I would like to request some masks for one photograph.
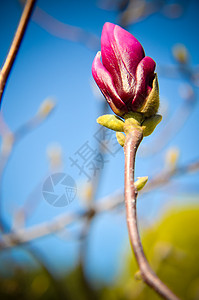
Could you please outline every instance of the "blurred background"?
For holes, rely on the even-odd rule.
[[[136,163],[136,177],[149,176],[148,182],[138,197],[138,221],[145,251],[151,266],[170,288],[183,299],[199,299],[199,205],[199,150],[198,131],[199,97],[198,21],[199,2],[195,0],[186,1],[146,0],[75,0],[38,0],[33,13],[5,89],[0,114],[1,149],[0,154],[0,277],[0,294],[3,299],[161,299],[142,283],[129,243],[126,224],[123,193],[124,187],[124,159],[123,150],[116,140],[115,133],[100,127],[96,122],[98,116],[111,112],[92,78],[91,71],[92,62],[100,46],[100,37],[103,25],[106,21],[121,25],[133,34],[142,43],[146,54],[156,60],[161,103],[159,112],[164,118],[151,136],[145,138],[138,152]],[[7,54],[24,7],[24,0],[0,1],[0,61],[2,66]]]

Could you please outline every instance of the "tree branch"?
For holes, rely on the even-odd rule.
[[[19,24],[12,43],[10,49],[3,66],[0,75],[0,104],[1,106],[1,102],[6,83],[11,70],[22,41],[26,29],[31,15],[35,4],[36,0],[27,0],[26,4],[23,11]]]
[[[14,232],[6,234],[2,234],[0,237],[0,250],[17,246],[24,243],[56,233],[64,229],[65,227],[74,222],[79,221],[88,217],[89,211],[80,212],[71,215],[67,213],[59,216],[48,222],[41,223],[27,228],[18,229]],[[186,164],[187,165],[177,167],[174,172],[169,171],[164,174],[159,174],[153,179],[149,183],[149,185],[144,188],[144,193],[152,190],[156,188],[169,182],[172,177],[178,175],[182,175],[191,172],[197,171],[199,168],[199,162],[197,159],[195,162]],[[110,211],[123,205],[123,192],[119,189],[116,193],[108,195],[101,199],[92,207],[95,211],[95,215],[108,211]],[[143,193],[143,191],[140,192]]]
[[[127,134],[126,141],[124,146],[125,160],[125,195],[126,215],[129,234],[130,240],[135,256],[135,257],[140,269],[141,275],[145,283],[157,292],[161,296],[165,299],[170,300],[179,300],[179,298],[172,293],[169,289],[157,276],[152,270],[148,262],[144,253],[139,234],[137,222],[137,212],[136,208],[137,192],[134,186],[134,172],[135,160],[136,152],[141,141],[143,137],[142,132],[138,129],[134,129],[133,131]]]
[[[80,43],[84,45],[88,48],[95,51],[98,51],[100,45],[100,41],[98,36],[92,33],[86,31],[79,27],[66,24],[58,20],[50,15],[39,7],[37,6],[34,13],[32,20],[42,28],[50,34],[58,38],[71,41]]]

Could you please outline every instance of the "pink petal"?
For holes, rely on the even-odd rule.
[[[112,77],[117,91],[120,96],[124,101],[129,99],[133,97],[134,86],[135,80],[135,75],[137,66],[140,61],[145,56],[144,51],[141,45],[134,36],[119,26],[109,23],[105,23],[103,28],[101,40],[102,56],[102,61],[104,66],[108,70]]]
[[[132,102],[132,110],[134,111],[136,110],[142,106],[152,87],[152,82],[154,78],[154,72],[156,64],[155,63],[153,59],[149,57],[144,57],[138,65],[136,75],[136,85],[135,96]]]
[[[131,75],[133,77],[135,77],[136,70],[139,63],[144,57],[145,55],[144,50],[142,46],[136,38],[130,33],[119,26],[116,25],[114,31],[114,35],[115,39],[120,55],[127,70]]]
[[[100,59],[101,55],[101,54],[100,50],[95,57],[95,58],[92,65],[92,74],[98,86],[105,97],[111,108],[117,115],[123,115],[126,111],[127,113],[127,108],[125,104],[121,99],[117,93],[112,79],[110,74],[102,64]]]

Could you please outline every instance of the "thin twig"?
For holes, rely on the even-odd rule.
[[[32,240],[45,236],[47,236],[60,231],[68,225],[79,220],[86,217],[87,216],[87,212],[79,212],[75,214],[72,214],[62,215],[55,219],[51,222],[44,222],[38,225],[35,225],[29,228],[19,229],[15,232],[12,232],[7,234],[3,234],[0,239],[0,249],[3,249],[12,247],[17,246],[21,244],[26,243]]]
[[[48,222],[41,223],[27,228],[18,229],[14,232],[13,232],[0,236],[0,250],[7,248],[14,247],[24,243],[56,233],[62,230],[67,226],[75,222],[88,218],[89,211],[80,211],[75,214],[71,214],[71,215],[67,213],[59,216]],[[144,190],[144,194],[146,191],[148,192],[156,188],[169,182],[170,179],[175,176],[197,171],[199,168],[199,161],[197,161],[190,163],[186,165],[177,167],[174,172],[169,171],[163,175],[164,174],[160,174],[149,182],[149,184]],[[95,212],[96,216],[97,215],[106,211],[110,211],[117,208],[123,204],[123,193],[120,189],[115,193],[107,196],[102,199],[93,205],[92,208]]]
[[[39,110],[33,117],[19,127],[16,131],[12,133],[8,133],[7,135],[3,136],[3,138],[8,139],[8,145],[5,147],[2,146],[0,150],[0,230],[4,231],[8,229],[7,227],[8,227],[3,217],[2,212],[2,197],[1,192],[2,186],[2,179],[10,158],[13,153],[14,150],[17,143],[33,130],[36,128],[49,116],[50,112],[42,115]]]
[[[170,169],[166,171],[163,171],[154,176],[149,182],[149,183],[144,189],[141,193],[147,193],[159,187],[164,186],[170,182],[172,178],[174,178],[178,176],[195,172],[199,170],[199,159],[196,159],[195,162],[192,162],[185,165],[178,166],[174,169]]]
[[[96,51],[99,49],[100,41],[97,35],[94,34],[86,31],[79,27],[66,24],[66,23],[61,22],[47,13],[47,12],[43,10],[40,7],[36,6],[34,14],[32,20],[42,28],[45,30],[50,34],[58,38],[71,41],[80,43],[84,45],[88,48],[92,50]]]
[[[196,102],[196,98],[195,100],[189,103],[188,102],[184,102],[176,111],[173,115],[169,122],[167,123],[165,127],[162,128],[157,136],[153,142],[153,146],[151,146],[150,142],[144,146],[142,146],[142,151],[141,155],[144,156],[149,156],[154,155],[158,153],[164,149],[168,144],[182,129],[188,119],[191,115],[191,114],[194,110]]]
[[[97,170],[96,174],[94,174],[91,182],[92,186],[92,192],[91,196],[87,199],[88,203],[88,208],[87,206],[88,211],[87,216],[82,227],[81,232],[80,238],[79,259],[79,263],[81,278],[83,282],[85,289],[87,293],[87,297],[90,299],[95,299],[95,293],[89,279],[87,276],[86,271],[87,259],[89,259],[87,256],[89,244],[89,237],[91,225],[96,212],[95,205],[96,207],[95,202],[101,181],[104,168],[99,166],[99,170]],[[101,157],[101,161],[104,162],[105,160],[105,153],[103,143],[104,140],[102,140],[101,143],[98,143],[97,150],[98,155]],[[101,111],[100,115],[102,115],[106,114],[108,110],[108,106],[106,101],[102,98],[101,107]]]
[[[0,73],[0,104],[1,106],[1,102],[6,83],[11,70],[17,54],[21,44],[26,29],[31,15],[35,4],[36,0],[27,0],[26,4],[23,11],[19,24],[12,43],[10,49]]]
[[[140,269],[141,275],[145,283],[157,292],[161,296],[165,299],[170,300],[179,300],[179,298],[172,293],[169,289],[157,276],[152,270],[148,262],[144,253],[139,234],[137,222],[137,215],[136,206],[137,192],[134,185],[134,172],[135,160],[136,152],[141,141],[143,137],[141,131],[135,128],[134,131],[127,134],[126,141],[124,146],[125,160],[125,200],[127,220],[129,235],[132,247],[138,264]]]

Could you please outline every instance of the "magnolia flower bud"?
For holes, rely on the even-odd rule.
[[[155,63],[152,58],[145,56],[142,46],[134,36],[119,26],[109,23],[105,23],[102,33],[101,40],[101,52],[98,52],[93,62],[92,69],[92,73],[95,80],[101,91],[115,114],[122,116],[129,112],[140,112],[148,117],[156,114],[159,106],[159,95],[157,77],[154,72],[155,68]],[[100,58],[102,55],[102,63]]]

